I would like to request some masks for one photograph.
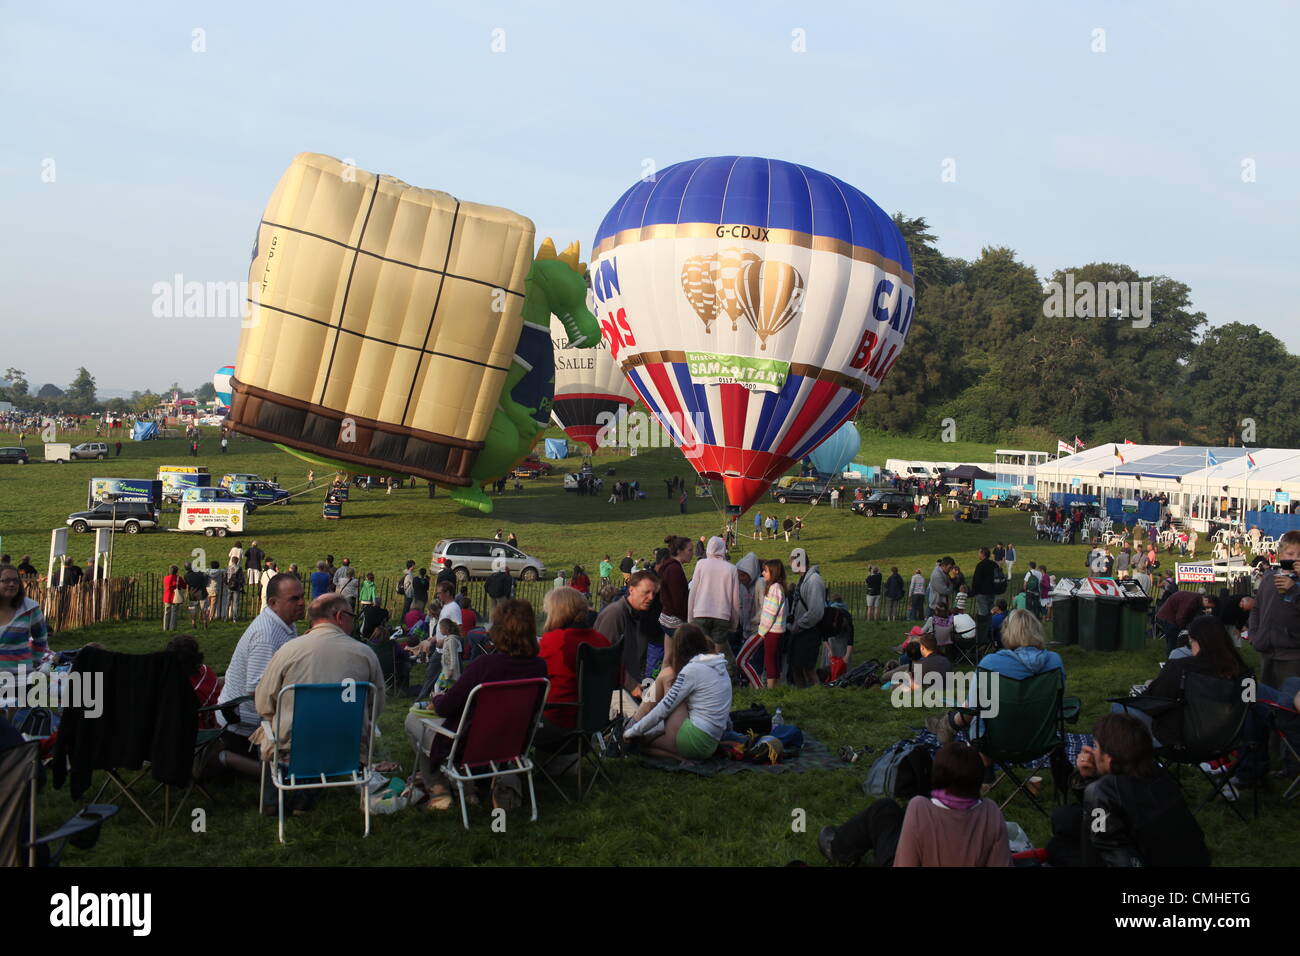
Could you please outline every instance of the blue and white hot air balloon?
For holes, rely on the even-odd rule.
[[[233,365],[226,365],[218,369],[213,378],[213,383],[218,401],[227,406],[232,403],[232,394],[231,379],[235,371]]]
[[[632,186],[606,215],[596,235],[590,275],[599,319],[624,373],[700,474],[723,481],[730,503],[745,511],[781,475],[835,433],[854,413],[867,391],[876,389],[900,355],[912,321],[915,301],[912,266],[904,238],[890,217],[858,189],[825,173],[781,160],[728,156],[684,161]]]
[[[854,422],[848,420],[825,441],[813,451],[809,457],[814,468],[819,474],[830,474],[838,476],[855,458],[861,447],[861,437]]]

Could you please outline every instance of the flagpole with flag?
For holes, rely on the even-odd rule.
[[[1207,534],[1209,529],[1210,509],[1210,500],[1208,491],[1209,485],[1209,469],[1213,467],[1217,468],[1220,464],[1216,456],[1215,457],[1207,445],[1205,451],[1205,471],[1203,504],[1201,510],[1202,516],[1206,522],[1206,528]]]

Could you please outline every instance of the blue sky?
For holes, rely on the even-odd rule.
[[[244,280],[256,221],[281,171],[300,150],[328,153],[413,183],[522,212],[562,245],[578,237],[585,253],[604,213],[645,168],[699,156],[735,153],[779,157],[823,169],[860,187],[888,211],[927,216],[946,254],[974,258],[984,245],[1009,245],[1041,274],[1094,261],[1115,261],[1186,282],[1211,322],[1254,321],[1299,353],[1300,126],[1294,119],[1300,13],[1281,4],[1120,3],[659,3],[653,4],[421,3],[22,4],[1,0],[0,82],[5,108],[0,144],[0,325],[5,332],[0,368],[16,364],[36,383],[67,384],[84,364],[105,390],[199,384],[236,355],[239,319],[156,319],[151,310],[156,282]],[[941,180],[947,159],[955,160],[956,181]],[[1241,180],[1246,159],[1255,162],[1255,182]],[[193,52],[197,28],[207,49]]]

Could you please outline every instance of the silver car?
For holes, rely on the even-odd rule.
[[[435,574],[446,568],[452,569],[458,581],[464,582],[472,578],[484,578],[491,574],[493,559],[498,556],[506,558],[508,572],[524,581],[538,580],[547,572],[541,560],[530,556],[503,541],[483,538],[440,539],[433,551],[430,568]]]
[[[100,442],[86,442],[77,445],[70,450],[70,457],[74,460],[92,458],[103,460],[108,456],[108,444]]]

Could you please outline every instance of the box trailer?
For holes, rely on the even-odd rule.
[[[162,506],[162,481],[147,479],[93,478],[89,480],[87,508],[92,508],[96,503],[118,501],[148,502],[156,507]]]
[[[183,532],[201,532],[206,536],[224,537],[231,533],[243,533],[245,529],[246,506],[241,502],[182,502],[177,530]]]

